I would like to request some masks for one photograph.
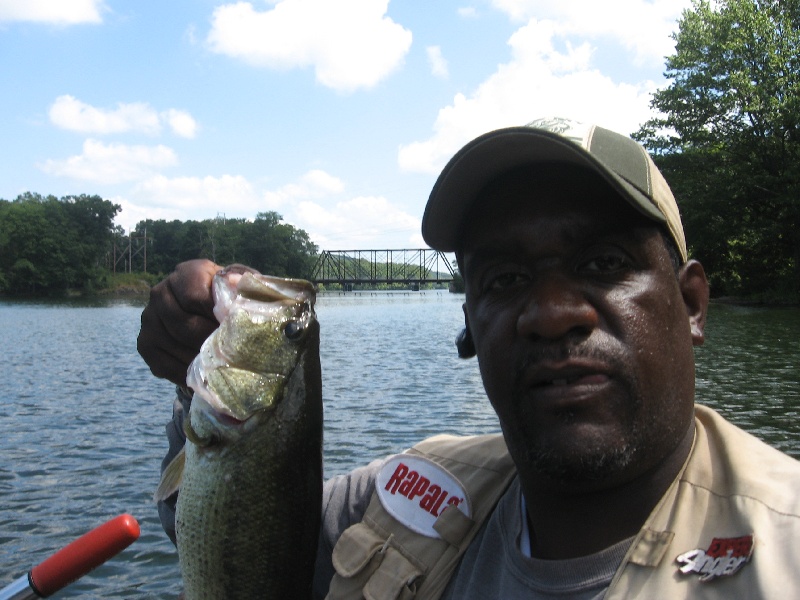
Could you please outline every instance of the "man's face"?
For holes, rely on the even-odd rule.
[[[499,419],[508,445],[518,468],[552,483],[577,489],[594,489],[623,483],[659,465],[678,445],[692,425],[694,386],[693,332],[679,282],[659,229],[619,198],[600,180],[583,173],[548,184],[535,180],[530,173],[516,172],[500,179],[484,191],[464,233],[461,259],[466,288],[465,315],[473,336],[485,389]]]

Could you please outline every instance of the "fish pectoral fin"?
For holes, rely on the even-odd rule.
[[[180,451],[164,470],[159,484],[153,496],[154,502],[159,502],[167,499],[180,489],[182,481],[185,463],[185,447]]]

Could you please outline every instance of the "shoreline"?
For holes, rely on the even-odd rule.
[[[37,294],[11,295],[0,292],[0,298],[7,299],[68,298],[113,297],[148,297],[153,286],[144,279],[138,279],[134,281],[127,281],[114,286],[98,290],[87,291],[83,290],[67,290],[61,294]],[[787,299],[770,301],[732,296],[711,297],[709,303],[733,306],[760,308],[795,308],[800,307],[800,302]],[[343,292],[339,290],[326,290],[318,293],[323,294],[338,295],[361,294],[375,292],[406,292],[411,290],[361,290],[349,292]],[[447,291],[446,289],[424,291]]]

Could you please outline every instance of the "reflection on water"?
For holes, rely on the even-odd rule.
[[[773,309],[712,305],[706,332],[706,344],[697,350],[697,400],[715,408],[730,420],[796,458],[800,458],[800,421],[798,415],[800,402],[800,308],[777,308]]]
[[[423,438],[441,432],[464,434],[497,431],[495,415],[484,398],[479,374],[475,362],[458,359],[454,344],[455,335],[463,325],[462,297],[443,292],[429,292],[372,296],[321,296],[318,307],[322,341],[323,385],[325,408],[326,475],[331,476],[351,469],[372,459],[402,450]]]
[[[118,557],[64,591],[59,597],[176,598],[180,588],[174,549],[162,533],[151,498],[166,445],[163,428],[170,412],[171,386],[154,378],[134,350],[143,301],[94,299],[90,302],[0,302],[0,429],[0,566],[0,588],[92,527],[120,513],[130,512],[141,522],[142,537]],[[497,431],[496,420],[483,394],[475,360],[458,360],[453,341],[463,322],[462,297],[442,292],[395,294],[321,296],[317,307],[321,324],[326,428],[324,465],[328,476],[346,471],[376,457],[399,451],[424,437],[440,432],[471,433]],[[800,309],[756,309],[714,305],[710,314],[707,345],[697,350],[699,399],[793,456],[800,456],[800,428],[797,417],[800,394],[796,365],[800,363]]]
[[[154,379],[142,361],[136,359],[135,341],[142,301],[107,301],[79,302],[0,304],[0,367],[4,373],[0,381],[0,426],[2,430],[0,472],[0,579],[4,585],[94,526],[127,511],[140,521],[142,537],[118,557],[65,590],[59,597],[87,597],[138,598],[175,597],[181,587],[174,575],[176,563],[171,544],[164,539],[150,497],[158,479],[158,464],[164,451],[163,426],[170,386]]]

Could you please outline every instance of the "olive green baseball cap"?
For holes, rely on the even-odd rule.
[[[603,177],[621,197],[642,214],[667,228],[676,245],[683,261],[687,260],[686,241],[677,203],[666,181],[645,149],[631,138],[602,127],[562,118],[546,118],[533,121],[524,126],[504,128],[483,134],[465,145],[444,167],[430,194],[422,221],[422,236],[431,248],[450,253],[458,249],[465,217],[483,188],[496,177],[521,166],[539,163],[560,163],[577,165],[594,171]]]

